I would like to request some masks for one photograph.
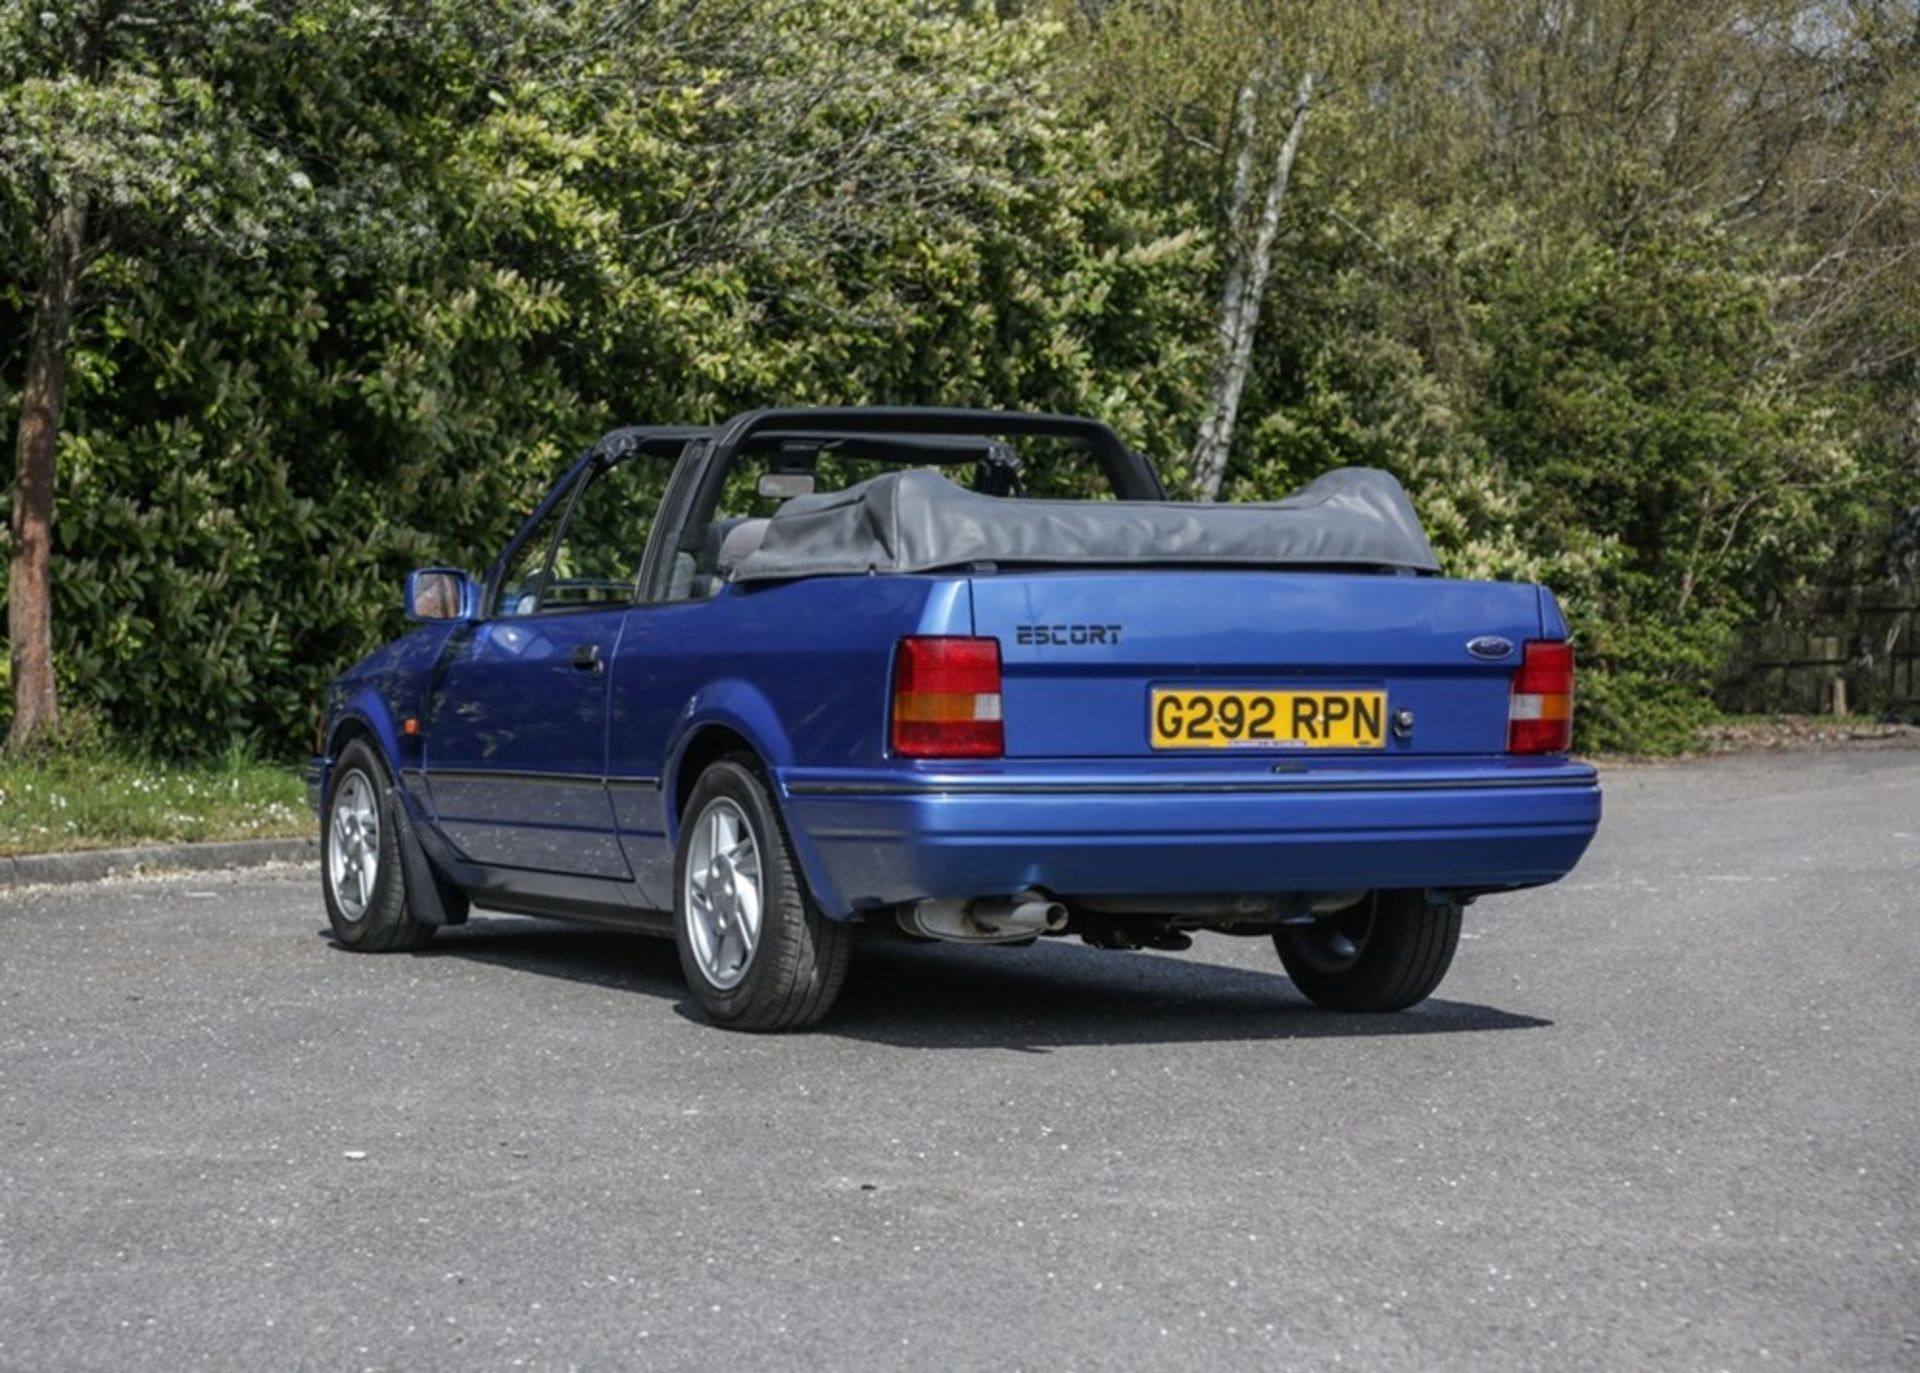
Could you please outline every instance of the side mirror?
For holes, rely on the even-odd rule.
[[[406,578],[404,598],[405,613],[410,620],[423,623],[471,619],[478,614],[478,588],[466,572],[447,568],[429,568],[411,571]]]

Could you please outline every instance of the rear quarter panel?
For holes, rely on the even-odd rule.
[[[742,737],[771,768],[869,768],[884,765],[890,667],[894,645],[903,634],[970,634],[972,609],[965,579],[924,576],[813,579],[748,588],[729,586],[713,599],[638,607],[633,613],[615,656],[609,716],[609,762],[617,819],[635,872],[650,890],[669,891],[684,758],[705,731],[721,727]],[[807,837],[793,834],[802,862],[816,873]]]

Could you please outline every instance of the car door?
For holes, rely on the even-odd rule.
[[[482,617],[456,636],[440,669],[428,711],[425,771],[439,830],[470,859],[483,865],[605,879],[632,878],[620,846],[606,783],[608,673],[633,604],[636,575],[668,463],[645,451],[626,461],[590,461],[508,551],[486,590]]]
[[[637,883],[662,908],[672,907],[674,855],[668,835],[672,798],[662,789],[668,743],[697,692],[730,674],[741,650],[774,628],[741,616],[727,586],[731,570],[756,544],[780,498],[759,485],[769,470],[764,456],[756,455],[717,475],[710,469],[706,452],[694,448],[684,459],[671,493],[666,497],[640,601],[617,648],[609,701],[608,783],[623,844]],[[707,481],[716,481],[715,506],[704,515],[693,512],[698,486]],[[804,635],[805,626],[779,625],[778,629]]]

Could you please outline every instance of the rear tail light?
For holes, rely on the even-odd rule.
[[[969,637],[908,637],[899,641],[894,665],[890,744],[894,755],[915,758],[974,758],[1003,756],[1004,748],[999,644],[997,639]]]
[[[1524,644],[1522,665],[1512,679],[1510,702],[1508,752],[1520,754],[1555,754],[1570,751],[1572,740],[1574,685],[1574,654],[1568,642],[1534,640]]]

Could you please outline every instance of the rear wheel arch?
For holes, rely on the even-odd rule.
[[[714,763],[734,754],[750,755],[763,773],[767,770],[764,756],[749,739],[728,725],[710,723],[698,727],[680,751],[672,776],[673,791],[670,817],[676,831],[701,775]]]
[[[804,828],[795,825],[788,800],[774,774],[774,764],[767,750],[731,723],[710,721],[696,727],[678,751],[662,784],[667,841],[677,850],[686,811],[702,776],[716,763],[732,759],[756,773],[795,856],[812,899],[834,920],[844,920],[851,915]]]
[[[673,733],[669,737],[661,779],[668,825],[675,828],[702,770],[730,752],[750,753],[762,770],[770,774],[793,763],[795,754],[779,712],[758,687],[741,677],[727,677],[706,684],[689,700]]]

